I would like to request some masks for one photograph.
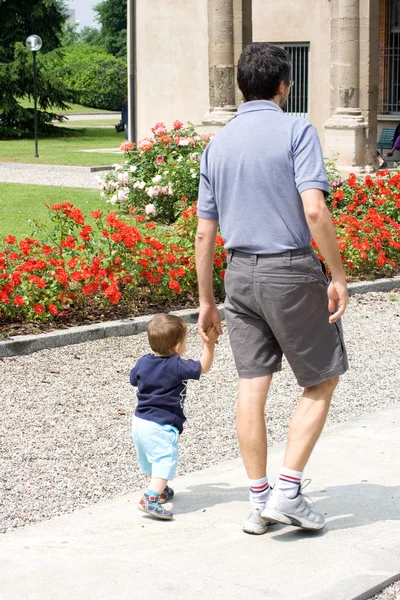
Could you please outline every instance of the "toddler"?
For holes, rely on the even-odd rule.
[[[139,359],[130,373],[130,383],[137,388],[138,404],[133,418],[132,435],[136,448],[141,472],[151,474],[149,486],[138,504],[139,509],[158,519],[170,520],[174,515],[162,505],[173,498],[174,492],[167,484],[174,476],[178,462],[178,439],[186,419],[184,413],[184,405],[188,380],[197,380],[211,369],[214,356],[214,346],[218,338],[217,332],[212,327],[207,333],[210,342],[203,343],[202,354],[199,361],[181,359],[186,349],[187,327],[183,320],[177,316],[168,314],[160,314],[153,317],[147,327],[148,340],[153,353],[147,354]]]

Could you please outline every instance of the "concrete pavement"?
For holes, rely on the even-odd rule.
[[[275,524],[263,537],[243,534],[240,527],[247,510],[247,481],[241,461],[236,460],[179,478],[173,484],[176,494],[174,501],[175,519],[171,522],[155,521],[135,509],[138,492],[5,534],[0,540],[0,600],[146,600],[154,597],[197,600],[205,598],[223,600],[352,600],[370,597],[367,592],[400,573],[400,481],[399,472],[400,438],[400,403],[390,408],[332,428],[323,434],[305,473],[313,480],[307,491],[319,510],[327,515],[327,527],[321,532],[312,533]],[[283,458],[284,445],[271,448],[269,459],[269,478],[274,482]]]

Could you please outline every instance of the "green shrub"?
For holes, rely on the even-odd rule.
[[[120,110],[127,87],[127,71],[126,62],[107,53],[105,49],[100,46],[89,46],[83,42],[65,49],[64,56],[58,68],[59,73],[63,78],[67,86],[74,94],[75,101],[83,105],[108,110]]]

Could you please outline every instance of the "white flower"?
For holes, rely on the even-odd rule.
[[[162,178],[161,175],[157,175],[152,179],[153,183],[157,184],[160,183]]]
[[[145,211],[147,215],[151,215],[149,214],[155,215],[156,213],[156,208],[154,204],[149,204],[145,206]]]
[[[196,178],[197,176],[197,174],[196,173],[192,173],[191,176],[191,178]]]
[[[129,174],[126,172],[120,172],[118,175],[118,181],[123,184],[127,184],[129,180]]]
[[[129,196],[129,189],[127,188],[122,188],[118,191],[117,195],[120,202],[124,202],[128,200]]]
[[[136,172],[137,168],[137,166],[133,165],[131,165],[129,170],[133,173]]]
[[[179,146],[188,146],[189,144],[189,140],[187,139],[181,138],[178,143]]]
[[[108,202],[113,205],[116,205],[118,201],[118,198],[116,194],[114,194],[110,199]]]
[[[161,188],[158,186],[151,187],[151,185],[146,191],[149,197],[152,197],[150,198],[157,196],[161,193]]]
[[[183,160],[183,156],[181,155],[179,155],[177,159],[177,162],[181,162]]]
[[[112,165],[112,166],[115,171],[119,171],[123,169],[123,165],[117,164],[116,164]]]
[[[142,190],[144,189],[146,184],[145,183],[144,181],[139,181],[139,180],[135,182],[133,186],[134,189],[138,189]]]

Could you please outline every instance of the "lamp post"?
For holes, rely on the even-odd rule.
[[[40,50],[42,46],[42,40],[39,36],[35,35],[30,35],[26,40],[26,44],[27,48],[31,50],[33,54],[33,63],[34,85],[34,124],[35,146],[35,157],[39,157],[38,150],[38,127],[37,104],[37,75],[36,56],[36,52]]]

